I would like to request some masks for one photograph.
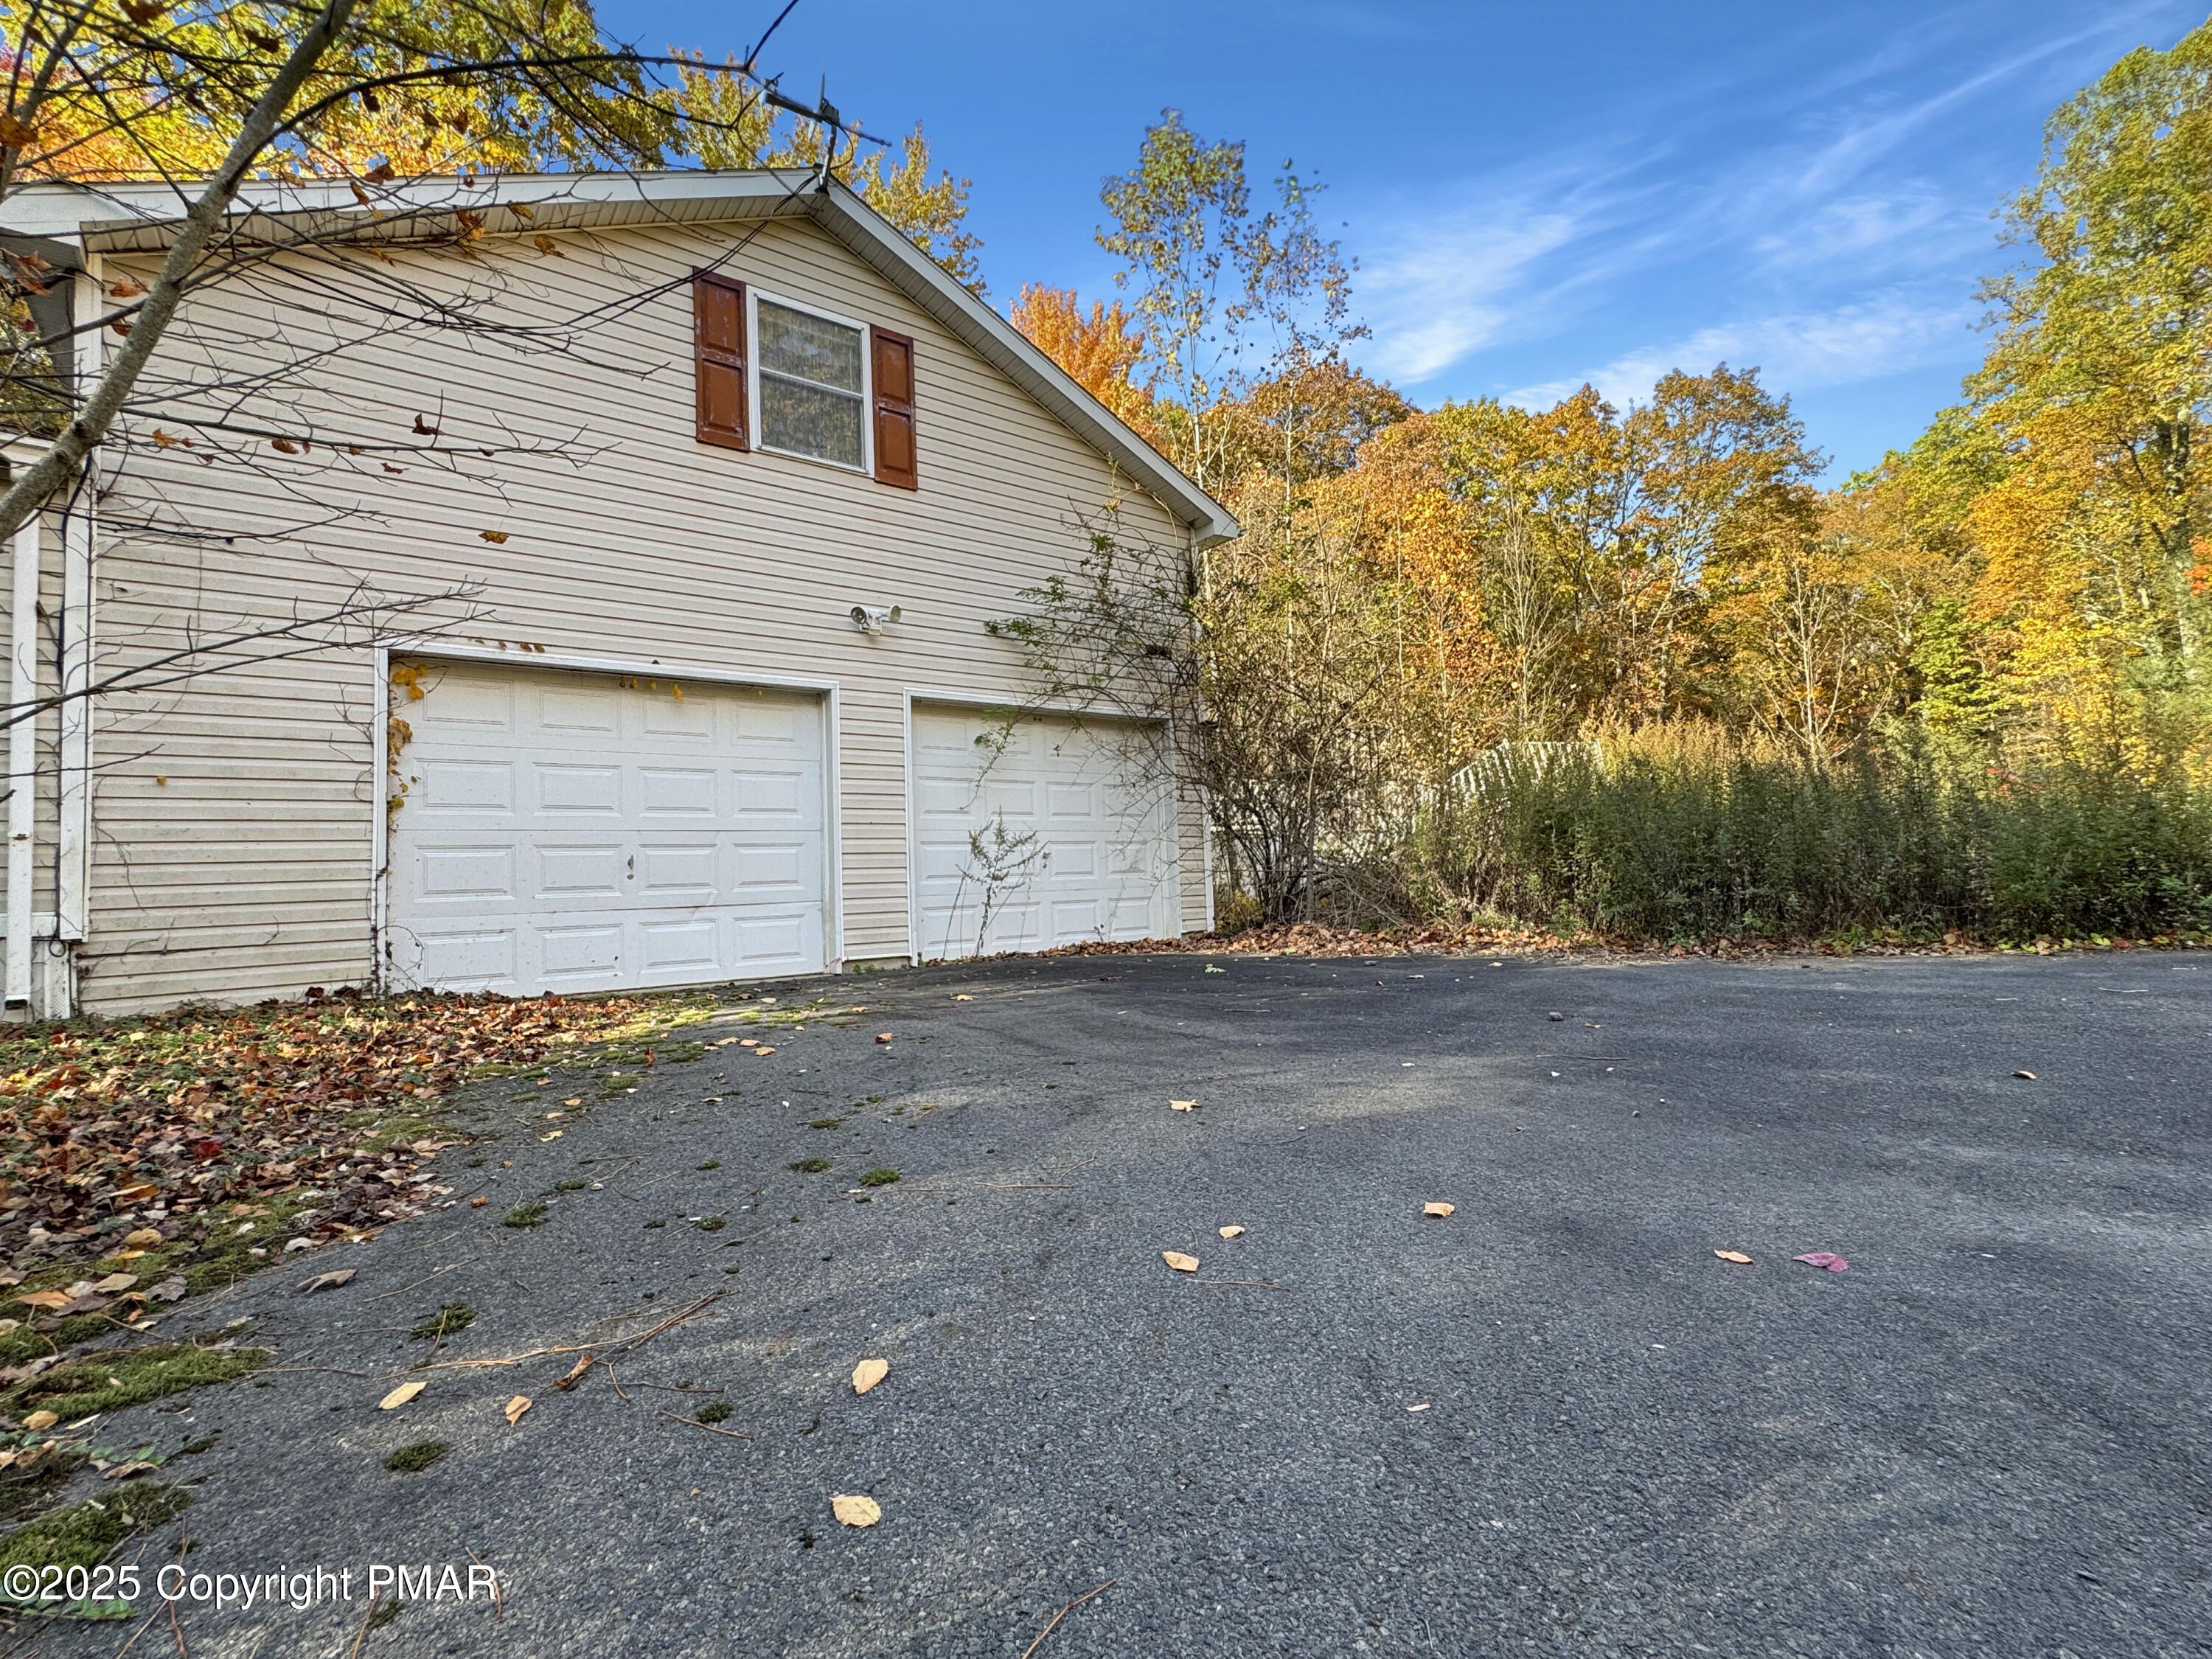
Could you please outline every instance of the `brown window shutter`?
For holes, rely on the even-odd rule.
[[[881,483],[909,489],[918,489],[918,464],[915,423],[914,342],[909,337],[872,327],[875,477]]]
[[[702,272],[695,276],[695,368],[697,410],[696,437],[699,442],[743,450],[748,447],[745,305],[744,284],[716,274]]]

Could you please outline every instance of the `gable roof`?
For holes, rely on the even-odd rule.
[[[951,276],[856,194],[834,179],[823,189],[812,170],[682,171],[568,174],[500,174],[403,180],[376,190],[377,213],[361,206],[350,180],[251,181],[241,188],[232,231],[266,223],[273,240],[309,228],[325,233],[343,228],[368,240],[418,238],[465,210],[487,215],[491,231],[510,233],[804,216],[866,264],[1168,508],[1203,548],[1235,537],[1239,528],[1227,510],[1168,461],[1001,316]],[[43,183],[23,185],[0,204],[0,229],[12,243],[34,237],[75,243],[90,252],[157,252],[164,246],[188,203],[187,187],[150,181],[103,184]],[[516,202],[530,209],[530,218],[500,211]]]

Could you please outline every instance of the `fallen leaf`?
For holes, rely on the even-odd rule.
[[[894,1040],[894,1034],[889,1031],[878,1033],[874,1040],[879,1044],[889,1043]]]
[[[343,1286],[354,1277],[356,1270],[349,1268],[325,1273],[301,1282],[298,1288],[299,1293],[313,1294]]]
[[[562,1101],[562,1106],[568,1108],[579,1107],[582,1103],[581,1097],[574,1097]]]
[[[24,1426],[30,1431],[42,1431],[51,1427],[59,1421],[58,1414],[51,1410],[40,1410],[30,1413],[24,1420]]]
[[[1715,1249],[1713,1253],[1716,1257],[1721,1260],[1739,1265],[1753,1265],[1753,1258],[1743,1253],[1729,1250]]]
[[[1431,1409],[1431,1402],[1422,1402],[1408,1406],[1407,1409],[1408,1413],[1417,1413]]]
[[[136,1205],[157,1195],[161,1189],[157,1184],[153,1182],[142,1182],[118,1187],[112,1195],[112,1201],[118,1206],[125,1207]],[[157,1233],[153,1236],[158,1243],[159,1237]]]
[[[1198,1270],[1200,1264],[1197,1259],[1188,1255],[1170,1251],[1163,1251],[1163,1259],[1170,1268],[1179,1272],[1194,1273]]]
[[[137,1284],[138,1275],[127,1272],[118,1272],[102,1278],[93,1287],[98,1293],[109,1294],[131,1288]]]
[[[576,1363],[570,1370],[555,1382],[554,1386],[557,1390],[567,1391],[572,1389],[584,1376],[594,1362],[594,1356],[587,1352]]]
[[[521,1417],[532,1408],[533,1402],[528,1396],[518,1395],[510,1399],[504,1409],[503,1414],[511,1426],[517,1424]]]
[[[862,1360],[856,1367],[852,1376],[852,1386],[856,1395],[866,1394],[887,1376],[890,1367],[887,1360],[878,1357]]]
[[[158,1231],[149,1227],[134,1231],[125,1237],[124,1243],[128,1248],[147,1249],[158,1249],[165,1241]]]
[[[1218,1229],[1218,1236],[1227,1240],[1241,1237],[1246,1230],[1241,1225],[1227,1225]]]
[[[1833,1273],[1848,1271],[1849,1264],[1844,1257],[1828,1252],[1813,1252],[1797,1255],[1792,1258],[1796,1261],[1820,1267]]]
[[[488,1201],[488,1198],[483,1194],[470,1199],[470,1207],[483,1207]]]
[[[1440,1218],[1449,1217],[1454,1213],[1455,1206],[1448,1202],[1428,1202],[1424,1205],[1423,1212],[1424,1217]]]
[[[161,1281],[146,1293],[149,1299],[166,1302],[173,1302],[181,1299],[187,1292],[186,1282],[180,1275]]]
[[[2031,1071],[2024,1070],[2016,1070],[2012,1075],[2015,1079],[2037,1080],[2037,1074]]]
[[[1200,1103],[1194,1100],[1171,1100],[1170,1103],[1173,1110],[1188,1112],[1198,1109]]]
[[[971,995],[965,994],[959,994],[955,995],[953,1000],[957,1001],[969,1001],[973,1000]]]
[[[480,538],[485,542],[498,544],[503,544],[510,538],[507,532],[486,529],[478,531]]]
[[[102,1473],[101,1479],[107,1480],[119,1480],[160,1468],[155,1462],[141,1460],[129,1462],[110,1468]]]
[[[765,1045],[760,1045],[752,1051],[757,1057],[765,1056],[775,1052],[772,1046]]]
[[[875,1526],[881,1518],[880,1506],[872,1498],[864,1495],[837,1494],[832,1498],[833,1516],[841,1524],[856,1528]]]
[[[392,1410],[408,1403],[422,1393],[428,1384],[423,1381],[416,1381],[400,1384],[386,1395],[379,1401],[379,1410]]]
[[[67,1291],[58,1290],[49,1290],[19,1295],[15,1300],[24,1304],[44,1310],[57,1310],[64,1306],[72,1299]]]

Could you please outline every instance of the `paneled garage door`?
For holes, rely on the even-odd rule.
[[[675,985],[820,969],[824,964],[825,804],[821,703],[811,696],[688,682],[458,663],[429,663],[422,675],[422,698],[395,706],[410,730],[397,763],[409,787],[390,827],[388,960],[395,983],[526,994]]]
[[[1042,948],[1095,939],[1132,940],[1175,933],[1180,887],[1171,790],[1152,744],[1139,732],[1109,723],[1077,726],[1061,720],[1029,720],[1018,724],[1001,753],[975,741],[1000,729],[977,713],[917,704],[913,714],[918,950],[926,959]]]

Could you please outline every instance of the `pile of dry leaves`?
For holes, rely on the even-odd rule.
[[[589,1041],[630,1033],[668,1012],[668,1004],[623,999],[513,1000],[487,995],[413,996],[377,1002],[344,995],[233,1011],[194,1011],[100,1024],[0,1028],[0,1255],[84,1255],[84,1241],[134,1229],[172,1237],[194,1214],[245,1201],[307,1202],[290,1224],[303,1237],[377,1224],[421,1209],[419,1158],[436,1149],[429,1109],[473,1071],[489,1066],[536,1067]]]
[[[1230,935],[1206,935],[1129,942],[1086,942],[1039,953],[1052,956],[1166,952],[1334,957],[1373,957],[1413,953],[1556,951],[1598,948],[1596,940],[1565,939],[1542,928],[1425,926],[1381,933],[1312,922],[1259,926]]]

